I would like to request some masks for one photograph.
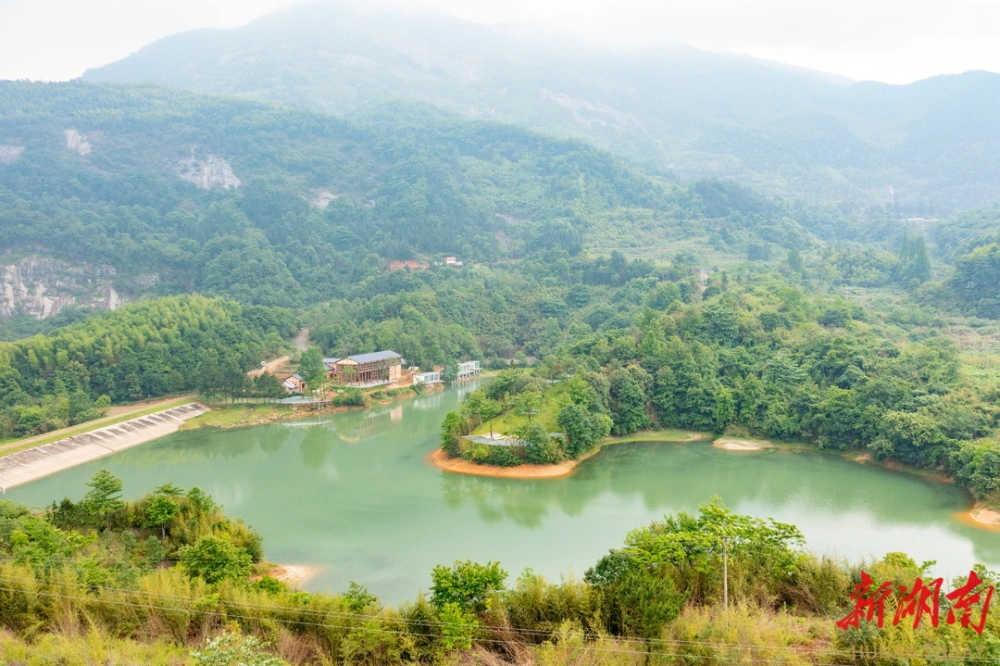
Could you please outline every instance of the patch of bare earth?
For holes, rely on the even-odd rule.
[[[973,508],[967,515],[971,522],[977,526],[984,527],[996,530],[1000,530],[1000,511],[998,511],[981,505]]]
[[[772,445],[769,442],[758,440],[739,439],[727,438],[719,438],[712,444],[716,448],[729,451],[759,451]]]
[[[264,575],[284,583],[291,587],[298,587],[316,577],[320,571],[319,567],[307,565],[276,565]],[[251,580],[259,580],[264,576],[256,576]]]

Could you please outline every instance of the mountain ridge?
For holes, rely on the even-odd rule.
[[[227,296],[248,304],[307,304],[343,295],[369,278],[380,278],[392,260],[458,255],[474,262],[490,262],[558,249],[571,255],[587,249],[664,259],[685,251],[746,255],[751,245],[804,249],[832,240],[858,238],[866,232],[837,209],[769,198],[737,185],[711,181],[683,187],[663,173],[641,171],[624,159],[578,139],[558,139],[513,125],[464,118],[427,104],[386,103],[350,120],[233,97],[196,94],[158,85],[0,83],[0,145],[15,147],[13,160],[0,164],[0,243],[2,247],[79,264],[114,266],[114,288],[126,301],[147,295],[194,291]]]
[[[84,73],[83,80],[128,83],[150,81],[206,93],[234,94],[317,112],[351,116],[388,99],[427,102],[468,117],[502,121],[556,136],[580,138],[642,164],[671,169],[681,179],[730,178],[774,194],[821,201],[849,200],[861,206],[894,203],[910,215],[947,213],[1000,201],[1000,179],[993,154],[1000,153],[1000,131],[986,120],[1000,113],[1000,75],[984,72],[935,77],[902,87],[863,81],[841,86],[814,72],[739,55],[718,54],[682,47],[618,55],[598,49],[560,49],[528,37],[513,38],[500,29],[442,16],[408,15],[405,20],[379,12],[358,12],[337,4],[305,5],[269,14],[236,29],[195,31],[161,39],[125,59]]]

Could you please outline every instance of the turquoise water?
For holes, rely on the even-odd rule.
[[[527,566],[551,578],[571,572],[581,576],[605,551],[620,544],[628,530],[677,510],[693,511],[717,494],[735,511],[795,523],[805,533],[810,550],[841,555],[855,560],[901,549],[919,561],[938,560],[935,573],[948,576],[966,573],[975,561],[1000,569],[1000,535],[958,522],[952,514],[967,508],[969,498],[955,487],[819,454],[778,452],[742,453],[720,451],[707,444],[626,444],[608,448],[566,479],[512,480],[446,474],[425,462],[426,455],[436,447],[441,419],[459,403],[459,388],[379,408],[238,430],[204,429],[179,433],[7,492],[10,499],[41,506],[63,497],[82,498],[85,481],[103,466],[124,478],[126,494],[134,498],[167,481],[186,487],[197,485],[264,535],[266,557],[279,563],[316,565],[321,571],[307,589],[343,591],[351,579],[363,583],[387,602],[400,602],[429,587],[431,567],[458,559],[497,560],[514,576]]]

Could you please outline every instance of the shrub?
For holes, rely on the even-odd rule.
[[[478,624],[475,616],[465,611],[462,606],[454,602],[446,602],[442,607],[439,615],[441,623],[442,645],[445,652],[459,649],[464,650],[470,649],[472,645],[472,639],[477,628]]]
[[[191,653],[195,666],[232,666],[236,664],[240,666],[281,666],[284,662],[277,657],[266,652],[264,644],[258,639],[254,637],[227,633],[212,639],[203,650]]]
[[[285,591],[288,587],[284,583],[270,576],[264,576],[253,584],[252,588],[266,593],[272,595],[276,595]]]
[[[366,399],[364,394],[358,389],[348,389],[334,398],[333,404],[336,406],[356,406],[361,407],[366,406]]]
[[[529,444],[525,448],[526,461],[533,464],[556,464],[562,461],[565,456],[563,451],[554,439],[549,438],[541,444]]]
[[[249,576],[251,569],[251,557],[249,553],[217,537],[206,537],[201,539],[193,546],[187,546],[178,551],[181,566],[193,577],[199,577],[210,583],[216,583],[225,580],[240,580]]]
[[[486,446],[488,451],[483,463],[494,466],[505,467],[519,466],[524,461],[513,452],[512,447],[500,446]]]
[[[491,561],[484,565],[467,560],[457,561],[450,567],[439,565],[435,566],[432,572],[431,601],[440,610],[450,603],[455,603],[465,608],[481,611],[485,609],[488,596],[493,592],[503,590],[508,573],[499,567],[499,562]]]

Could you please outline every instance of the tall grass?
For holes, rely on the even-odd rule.
[[[143,642],[113,638],[94,630],[79,634],[44,633],[30,640],[0,629],[0,664],[7,666],[174,666],[185,666],[191,663],[190,651],[186,646],[162,641],[152,642]]]

